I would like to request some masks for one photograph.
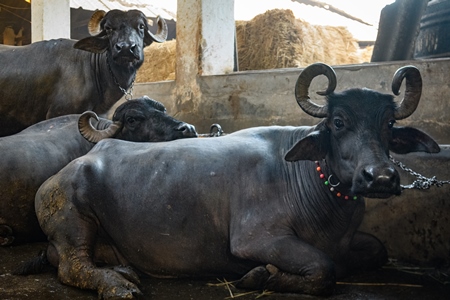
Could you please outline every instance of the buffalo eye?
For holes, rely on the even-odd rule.
[[[145,26],[144,24],[139,24],[138,28],[141,30],[144,30]]]
[[[136,120],[134,117],[127,117],[126,122],[127,120],[127,123],[131,125],[135,124]]]
[[[344,122],[340,119],[335,118],[333,122],[336,129],[338,130],[344,127]]]
[[[390,120],[388,124],[388,127],[389,129],[393,128],[393,127],[396,122],[395,120]]]
[[[109,33],[110,31],[111,33],[112,29],[110,26],[106,25],[104,27],[105,31]]]

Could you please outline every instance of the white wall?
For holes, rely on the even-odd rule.
[[[33,42],[58,38],[70,38],[70,0],[33,0],[31,3],[31,41]]]

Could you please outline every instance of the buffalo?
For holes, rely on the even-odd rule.
[[[58,39],[38,42],[19,47],[0,45],[0,83],[0,136],[11,135],[43,120],[69,114],[78,114],[88,110],[101,114],[106,113],[111,106],[125,94],[130,98],[128,89],[132,88],[138,68],[142,65],[144,57],[144,48],[154,42],[164,42],[168,31],[164,19],[158,17],[158,30],[156,34],[150,33],[147,19],[143,13],[137,10],[124,11],[112,10],[108,12],[96,11],[91,17],[88,27],[92,36],[80,40]]]
[[[81,115],[67,115],[46,120],[32,126],[14,135],[0,138],[0,150],[2,157],[0,164],[0,189],[2,193],[0,197],[0,245],[9,245],[15,243],[41,241],[46,240],[38,224],[34,208],[34,196],[40,185],[47,179],[61,169],[72,160],[85,154],[100,140],[108,137],[139,142],[145,141],[154,142],[193,137],[197,136],[194,126],[177,120],[167,114],[163,104],[147,97],[127,101],[117,108],[113,116],[113,120],[98,118],[94,112],[86,112]],[[91,116],[97,119],[90,122]]]
[[[102,140],[86,155],[73,161],[43,184],[36,194],[35,204],[38,220],[50,243],[44,257],[58,269],[58,277],[64,284],[97,291],[101,298],[131,298],[141,295],[135,270],[148,275],[167,277],[233,275],[238,277],[237,287],[319,295],[331,294],[337,278],[359,269],[373,269],[381,266],[387,261],[387,250],[375,236],[357,230],[366,209],[363,197],[384,198],[402,193],[399,175],[389,158],[389,151],[400,153],[419,151],[435,153],[440,151],[439,145],[425,133],[412,127],[396,127],[395,122],[411,115],[419,104],[422,82],[419,70],[411,65],[400,68],[393,77],[393,92],[397,95],[402,81],[406,81],[405,97],[400,103],[394,102],[394,96],[367,89],[356,88],[334,93],[337,81],[332,67],[318,63],[305,68],[300,74],[295,87],[295,96],[300,107],[307,113],[322,120],[315,126],[272,126],[248,128],[216,138],[186,139],[162,143],[134,143],[111,139]],[[326,103],[321,106],[310,99],[308,90],[312,79],[323,74],[328,78],[328,88],[319,94],[326,96]],[[96,266],[100,261],[113,267],[103,268]]]

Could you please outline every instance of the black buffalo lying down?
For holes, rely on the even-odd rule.
[[[112,121],[103,118],[93,122],[94,128],[88,120],[93,113],[89,112],[82,115],[67,115],[40,122],[14,135],[0,138],[0,151],[2,158],[0,162],[0,226],[0,245],[9,245],[15,243],[46,240],[38,224],[34,208],[34,196],[40,185],[74,159],[85,154],[93,147],[95,142],[108,137],[133,141],[164,141],[197,136],[194,126],[177,120],[166,114],[165,107],[160,103],[147,97],[127,101],[116,109]],[[80,134],[78,124],[80,118],[80,130],[89,141]]]
[[[314,294],[332,293],[336,278],[356,269],[378,268],[387,260],[387,253],[381,242],[371,235],[357,231],[364,214],[364,197],[382,198],[401,193],[398,173],[388,158],[389,150],[402,154],[412,151],[439,152],[439,145],[425,133],[410,127],[394,127],[395,121],[407,117],[415,111],[420,98],[422,81],[418,70],[411,66],[399,69],[393,79],[393,89],[395,94],[406,76],[405,99],[397,106],[392,96],[367,89],[351,89],[335,94],[336,76],[331,67],[321,64],[313,64],[300,73],[296,86],[296,99],[304,111],[323,120],[314,127],[271,126],[245,129],[220,138],[179,140],[167,143],[133,143],[110,139],[100,141],[88,154],[73,161],[41,186],[36,196],[36,210],[39,222],[49,241],[47,256],[50,263],[58,267],[58,277],[63,283],[81,288],[97,290],[100,297],[132,297],[140,294],[137,277],[129,267],[99,268],[94,261],[102,261],[114,265],[130,266],[144,273],[156,276],[202,276],[234,274],[241,277],[237,287]],[[312,78],[322,74],[328,76],[327,105],[320,106],[310,100],[308,91]]]
[[[107,13],[100,11],[94,13],[88,25],[89,31],[93,36],[78,40],[58,39],[43,41],[20,47],[0,45],[0,136],[4,136],[14,134],[39,121],[63,115],[81,113],[88,110],[92,110],[100,114],[106,113],[111,106],[123,96],[126,91],[133,85],[137,70],[142,65],[144,58],[144,48],[154,42],[164,42],[167,36],[167,26],[163,18],[158,18],[158,32],[154,34],[150,32],[146,16],[138,10],[123,11],[112,10]]]

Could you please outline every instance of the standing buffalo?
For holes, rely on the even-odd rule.
[[[99,11],[94,13],[88,25],[89,31],[93,36],[78,40],[58,39],[38,42],[28,45],[19,47],[0,45],[0,136],[10,135],[40,121],[62,115],[80,113],[90,110],[103,114],[132,87],[138,68],[142,65],[144,57],[144,48],[154,42],[164,42],[167,36],[167,26],[163,18],[158,18],[158,34],[151,33],[145,15],[137,10],[124,11],[113,10],[106,13]]]
[[[117,108],[113,117],[113,121],[102,119],[94,122],[94,127],[89,121],[92,112],[81,115],[67,115],[43,121],[30,127],[15,135],[0,138],[0,152],[2,156],[0,163],[0,188],[2,192],[0,196],[0,245],[9,245],[13,242],[38,241],[45,238],[38,224],[34,208],[34,199],[36,191],[43,182],[61,169],[72,160],[85,154],[93,147],[95,142],[108,137],[114,137],[118,139],[134,141],[164,141],[197,136],[194,126],[177,120],[166,114],[165,108],[162,104],[147,97],[127,101]],[[79,129],[90,140],[88,141],[80,135]],[[80,118],[80,128],[77,126]]]
[[[73,161],[41,186],[36,195],[36,210],[39,222],[50,243],[46,253],[49,262],[58,267],[58,277],[63,283],[81,288],[97,290],[101,298],[131,298],[140,294],[135,273],[128,266],[153,276],[202,276],[230,274],[242,276],[237,287],[309,294],[330,294],[337,278],[357,269],[378,268],[386,262],[387,253],[382,243],[375,237],[357,230],[364,215],[364,197],[384,198],[402,193],[398,173],[389,159],[389,151],[404,153],[412,151],[439,152],[439,145],[422,131],[409,127],[394,127],[395,121],[413,114],[420,99],[422,81],[418,70],[411,66],[399,69],[393,79],[393,90],[395,94],[406,76],[405,98],[398,106],[392,96],[367,89],[351,89],[335,94],[336,76],[331,67],[315,63],[304,70],[297,81],[295,94],[299,105],[307,114],[324,119],[314,127],[271,126],[245,129],[219,138],[179,140],[167,143],[131,143],[112,139],[102,140],[88,154]],[[312,78],[325,74],[329,80],[328,89],[320,94],[326,95],[327,103],[321,106],[310,100],[308,91]],[[100,268],[95,265],[96,260],[123,266],[112,268]]]

